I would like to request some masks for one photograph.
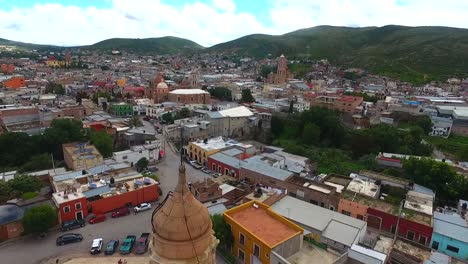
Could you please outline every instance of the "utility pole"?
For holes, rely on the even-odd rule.
[[[393,246],[397,238],[399,229],[399,225],[401,217],[402,211],[405,201],[405,199],[404,199],[402,200],[401,200],[399,209],[397,222],[396,224],[395,233],[393,239],[392,244]]]

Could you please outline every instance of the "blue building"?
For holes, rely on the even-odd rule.
[[[434,213],[433,236],[432,234],[431,247],[434,249],[461,260],[468,260],[468,222],[459,215],[442,213],[436,211]]]

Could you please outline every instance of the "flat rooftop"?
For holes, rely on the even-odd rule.
[[[303,247],[297,252],[291,256],[286,259],[291,263],[298,264],[308,264],[312,263],[329,264],[333,264],[340,257],[328,251],[312,245],[308,243],[304,242]]]
[[[264,208],[265,204],[257,208],[252,205],[257,203],[248,203],[242,208],[236,208],[232,211],[227,211],[226,214],[232,218],[235,222],[253,234],[264,242],[271,248],[301,232],[299,228],[294,229],[293,227],[280,220],[281,216],[278,216],[267,209],[268,207]]]

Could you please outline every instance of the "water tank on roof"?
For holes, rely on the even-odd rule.
[[[143,183],[141,180],[137,180],[136,179],[135,184],[140,186],[144,184]]]
[[[90,183],[89,186],[90,189],[94,189],[98,187],[97,186],[95,183]]]
[[[144,181],[144,183],[148,185],[151,184],[151,179],[147,178],[145,178]]]

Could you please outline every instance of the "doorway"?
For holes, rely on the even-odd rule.
[[[77,212],[76,213],[76,219],[78,220],[82,220],[83,218],[83,212],[81,211]]]

